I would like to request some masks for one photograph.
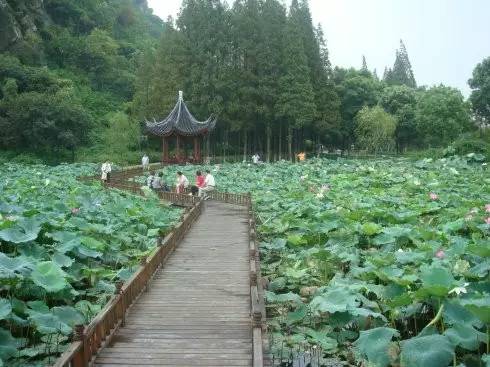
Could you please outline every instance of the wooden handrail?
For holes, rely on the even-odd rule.
[[[192,224],[199,216],[202,210],[202,202],[198,201],[188,213],[184,215],[183,219],[163,240],[159,239],[156,251],[147,259],[143,259],[139,268],[124,285],[117,290],[117,294],[112,297],[103,309],[87,326],[79,325],[75,327],[74,341],[55,363],[54,367],[85,367],[90,365],[100,349],[104,347],[111,339],[119,327],[124,324],[126,312],[146,288],[149,282],[181,240]]]
[[[253,367],[264,367],[264,350],[266,346],[266,316],[264,296],[260,265],[260,255],[257,241],[255,215],[253,209],[251,197],[250,193],[245,195],[241,199],[246,200],[249,216],[249,242],[250,264],[250,310],[252,322],[253,354]]]
[[[160,198],[182,206],[190,206],[191,210],[184,215],[182,219],[169,234],[157,241],[158,247],[148,258],[143,260],[138,269],[125,283],[118,287],[116,293],[109,301],[103,309],[87,326],[79,325],[75,327],[74,341],[55,363],[53,367],[86,367],[93,364],[94,358],[100,350],[109,343],[120,326],[124,326],[126,313],[146,288],[156,273],[163,265],[170,254],[180,242],[193,223],[201,215],[203,203],[200,198],[183,194],[158,192]],[[256,229],[255,214],[253,210],[251,193],[241,194],[213,191],[208,194],[213,200],[244,206],[248,209],[249,221],[250,269],[250,310],[252,325],[253,349],[253,367],[264,367],[264,350],[267,344],[266,331],[266,317],[263,286],[261,277],[260,258],[256,235]],[[126,182],[109,182],[105,186],[129,191],[139,195],[143,195],[143,191],[138,184]]]

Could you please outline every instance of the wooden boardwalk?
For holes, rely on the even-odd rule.
[[[110,344],[100,352],[95,361],[96,366],[114,367],[131,366],[252,366],[252,326],[250,314],[250,281],[248,221],[247,208],[211,201],[206,203],[204,211],[152,282],[147,290],[130,309],[126,318],[126,324],[117,331]]]

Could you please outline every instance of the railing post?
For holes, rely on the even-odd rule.
[[[84,367],[88,366],[88,362],[90,358],[89,354],[90,352],[88,347],[88,343],[85,331],[85,327],[82,323],[78,325],[75,325],[74,330],[74,340],[80,341],[82,346],[73,360],[74,367]]]
[[[115,294],[119,296],[120,297],[121,309],[121,316],[120,314],[121,322],[121,327],[125,326],[125,317],[126,313],[125,300],[123,289],[122,290],[124,283],[122,280],[116,281],[116,285]]]

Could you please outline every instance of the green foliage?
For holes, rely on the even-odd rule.
[[[313,159],[297,165],[284,162],[249,167],[243,164],[228,164],[212,168],[220,191],[252,192],[257,217],[262,271],[270,283],[266,293],[269,331],[274,335],[271,351],[279,355],[284,345],[321,345],[326,353],[354,363],[352,349],[354,343],[358,364],[377,366],[447,366],[455,356],[457,365],[477,356],[476,347],[483,351],[489,312],[488,291],[488,238],[490,227],[486,222],[490,194],[486,188],[490,183],[486,167],[472,162],[471,157],[415,160],[402,159],[358,161],[342,159],[337,161]],[[164,173],[167,180],[172,180],[177,169],[191,176],[198,167],[165,167]],[[431,199],[430,193],[437,193],[437,199]]]
[[[422,141],[431,146],[444,146],[456,139],[463,131],[468,131],[471,127],[470,123],[469,106],[465,101],[460,91],[452,88],[440,85],[429,89],[420,96],[417,105],[415,120],[418,133]]]
[[[396,137],[397,149],[402,150],[417,143],[418,137],[415,122],[415,111],[417,103],[417,94],[415,90],[404,85],[398,86],[390,86],[385,88],[382,93],[380,100],[380,105],[389,113],[396,117],[397,122]]]
[[[371,107],[377,104],[382,85],[370,75],[368,76],[356,70],[352,69],[347,70],[339,68],[335,68],[333,78],[337,87],[337,92],[340,98],[341,102],[342,130],[343,139],[342,144],[343,147],[348,147],[354,142],[355,134],[355,123],[354,119],[357,114],[364,106]]]
[[[126,152],[134,150],[137,146],[140,135],[140,125],[134,122],[126,114],[119,112],[108,116],[108,125],[106,129],[104,129],[100,135],[100,144],[105,147],[104,152],[108,154],[112,157],[117,157],[126,154]]]
[[[414,75],[405,46],[402,40],[400,40],[400,48],[396,52],[396,56],[393,68],[385,70],[384,80],[387,84],[392,85],[405,85],[411,88],[417,87]]]
[[[396,120],[393,116],[386,112],[381,107],[377,106],[372,108],[365,107],[359,111],[355,118],[356,124],[355,132],[357,138],[356,143],[360,149],[364,149],[370,152],[376,153],[381,152],[387,152],[393,149],[395,141],[394,139],[396,127]]]
[[[0,289],[0,359],[7,364],[26,365],[32,363],[43,365],[42,357],[58,355],[69,341],[67,337],[73,333],[73,327],[78,324],[87,324],[106,303],[114,293],[114,283],[119,279],[125,279],[137,269],[141,257],[150,255],[155,248],[156,236],[167,233],[180,216],[180,211],[162,206],[155,201],[104,188],[97,183],[83,184],[76,180],[76,176],[97,173],[95,165],[63,165],[52,168],[41,165],[27,166],[12,164],[2,164],[0,168]],[[45,339],[52,344],[39,348],[39,340]]]
[[[468,82],[470,87],[473,89],[470,98],[473,110],[475,113],[483,123],[490,123],[490,56],[476,66],[473,72],[472,78]]]
[[[0,138],[0,149],[14,149],[18,152],[34,152],[49,160],[57,155],[60,159],[73,158],[63,152],[93,143],[91,136],[106,126],[105,115],[124,109],[123,103],[132,100],[134,93],[135,75],[144,50],[155,45],[163,29],[163,22],[152,14],[146,3],[129,0],[89,0],[85,1],[65,0],[46,0],[20,3],[9,1],[5,9],[7,16],[12,22],[5,25],[6,35],[16,25],[14,43],[4,44],[0,39],[0,86],[3,91],[0,95],[0,123],[3,133]]]

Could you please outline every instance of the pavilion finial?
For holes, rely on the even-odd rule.
[[[179,101],[182,101],[183,99],[183,91],[179,91]]]

